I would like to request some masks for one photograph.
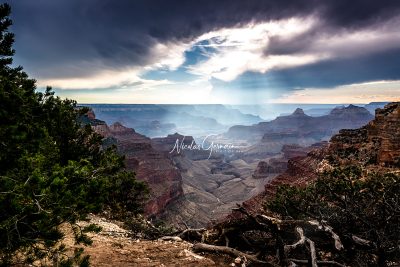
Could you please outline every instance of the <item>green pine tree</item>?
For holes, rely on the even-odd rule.
[[[83,126],[78,122],[78,118],[88,111],[83,108],[77,108],[75,101],[59,99],[48,87],[44,93],[36,92],[35,80],[29,78],[21,67],[11,67],[14,51],[12,47],[14,36],[8,29],[12,23],[9,18],[10,6],[3,3],[0,8],[0,182],[0,266],[8,266],[18,260],[27,263],[44,258],[51,258],[59,264],[67,266],[77,264],[84,266],[88,264],[88,257],[82,257],[82,250],[77,250],[74,257],[58,256],[65,249],[59,242],[64,237],[59,225],[70,225],[75,231],[76,242],[91,243],[84,231],[96,228],[81,229],[75,225],[77,221],[85,219],[90,212],[99,212],[107,208],[126,216],[140,213],[148,190],[145,184],[134,179],[134,174],[124,170],[123,158],[118,155],[113,148],[102,149],[102,138],[93,131],[89,125]]]

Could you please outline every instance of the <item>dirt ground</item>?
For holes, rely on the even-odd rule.
[[[194,253],[191,249],[193,245],[185,241],[140,240],[128,237],[129,232],[118,226],[117,223],[111,222],[99,217],[92,216],[90,223],[95,223],[102,227],[102,232],[94,234],[89,234],[93,241],[93,245],[85,247],[85,254],[90,255],[91,266],[109,267],[114,266],[156,267],[195,266],[229,266],[234,260],[223,255],[203,255]],[[71,249],[77,247],[73,241],[72,236],[68,235],[64,243]]]

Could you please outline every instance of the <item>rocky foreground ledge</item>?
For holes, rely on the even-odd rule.
[[[121,227],[122,223],[116,221],[112,221],[98,216],[92,215],[89,222],[80,222],[81,226],[89,224],[95,224],[102,227],[101,232],[88,234],[92,239],[94,243],[90,246],[84,247],[85,254],[90,256],[90,260],[91,266],[97,266],[104,267],[108,266],[141,267],[196,266],[229,266],[235,259],[219,255],[215,255],[197,254],[192,251],[193,244],[182,240],[179,238],[175,238],[168,240],[144,240],[131,237],[130,231],[126,230]],[[73,234],[68,232],[64,242],[71,252],[80,246],[74,244]]]

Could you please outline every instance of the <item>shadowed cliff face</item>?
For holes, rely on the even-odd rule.
[[[289,164],[292,164],[294,158],[298,158],[296,159],[302,158],[308,155],[308,153],[318,148],[322,148],[326,146],[328,142],[319,142],[307,147],[303,147],[295,144],[287,145],[283,145],[280,157],[274,157],[266,161],[260,161],[256,169],[253,174],[253,177],[258,178],[269,176],[272,174],[279,174],[284,173],[287,169]]]
[[[146,215],[151,216],[155,216],[164,211],[167,205],[183,195],[182,184],[182,178],[179,171],[168,157],[161,152],[154,149],[149,138],[137,133],[132,129],[125,127],[119,123],[115,123],[110,126],[103,124],[93,126],[94,130],[106,138],[105,142],[109,141],[117,146],[118,152],[125,156],[126,168],[135,172],[137,179],[147,182],[151,191],[150,201],[146,204],[145,211]]]
[[[287,170],[265,186],[265,191],[259,195],[245,202],[244,205],[249,209],[254,211],[262,208],[262,203],[275,194],[277,186],[284,184],[288,184],[302,186],[313,180],[317,179],[319,173],[335,166],[344,166],[353,164],[376,171],[383,170],[400,169],[400,102],[387,104],[383,109],[377,109],[375,115],[375,119],[359,129],[346,129],[340,130],[338,134],[332,137],[328,145],[311,151],[306,156],[293,158],[288,161]]]

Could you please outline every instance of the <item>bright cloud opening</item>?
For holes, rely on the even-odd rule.
[[[193,74],[216,78],[225,81],[231,81],[241,74],[247,71],[254,71],[264,73],[271,69],[278,68],[292,67],[312,63],[324,57],[322,54],[316,55],[308,54],[286,55],[265,55],[265,50],[271,37],[291,38],[304,33],[311,29],[318,21],[313,17],[307,18],[293,18],[285,20],[267,22],[256,24],[252,23],[247,25],[236,28],[224,29],[207,33],[197,38],[196,43],[198,46],[212,47],[216,51],[208,55],[209,59],[189,67],[189,71]],[[204,45],[198,44],[204,41],[208,41],[208,44]]]

